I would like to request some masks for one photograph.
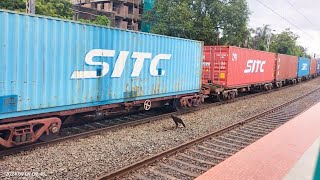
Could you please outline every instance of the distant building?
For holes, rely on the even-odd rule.
[[[94,19],[96,15],[104,15],[108,17],[111,21],[111,26],[123,29],[127,29],[131,30],[140,31],[141,29],[141,21],[142,5],[141,0],[70,0],[74,4],[73,8],[76,13],[74,18],[77,19],[81,18],[82,19]]]

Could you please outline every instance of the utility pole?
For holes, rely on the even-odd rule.
[[[271,39],[272,35],[273,34],[271,33],[276,31],[274,30],[269,29],[267,33],[267,47],[266,51],[269,52],[270,48]]]
[[[271,39],[271,34],[272,33],[268,34],[267,41],[267,47],[266,51],[269,52]]]
[[[35,14],[35,10],[36,0],[27,0],[26,3],[26,13]]]

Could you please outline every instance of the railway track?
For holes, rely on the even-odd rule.
[[[319,101],[320,97],[320,87],[293,100],[263,112],[255,116],[217,131],[183,144],[179,146],[156,155],[140,161],[132,165],[123,168],[117,171],[105,174],[97,179],[116,179],[120,178],[129,179],[194,179],[209,169],[223,161],[234,154],[267,134],[309,108]]]
[[[144,112],[145,113],[132,114],[125,116],[102,120],[103,121],[91,122],[76,126],[66,127],[60,130],[58,137],[56,139],[46,142],[38,142],[36,143],[9,149],[0,149],[0,157],[14,154],[25,151],[31,150],[35,148],[47,145],[53,145],[67,140],[74,139],[85,138],[89,136],[100,134],[100,133],[117,129],[122,128],[135,126],[169,117],[171,114],[175,115],[191,113],[196,111],[210,107],[217,106],[233,102],[250,98],[288,88],[292,87],[294,85],[290,85],[279,89],[275,89],[258,93],[250,94],[245,96],[241,96],[237,98],[230,100],[222,102],[210,103],[204,104],[198,107],[185,110],[181,112],[173,112],[168,110],[162,111],[157,110]]]

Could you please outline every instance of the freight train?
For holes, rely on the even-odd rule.
[[[221,46],[208,46],[204,48],[204,53],[202,83],[202,92],[220,100],[226,100],[235,98],[239,93],[244,92],[267,90],[271,90],[273,88],[280,88],[285,85],[300,83],[301,81],[316,77],[320,72],[320,60],[310,59],[312,60],[306,58],[267,52],[235,47]]]
[[[47,140],[53,138],[58,134],[62,124],[77,120],[82,117],[93,119],[105,118],[116,113],[124,113],[137,110],[149,110],[154,107],[169,106],[177,109],[197,106],[203,102],[205,97],[209,97],[222,100],[235,98],[241,91],[268,90],[288,84],[293,84],[315,76],[320,73],[320,61],[234,47],[226,47],[222,46],[208,47],[204,46],[202,42],[191,40],[145,33],[129,31],[40,16],[36,16],[8,11],[0,10],[0,57],[1,61],[0,70],[0,146],[8,148],[34,142],[40,140]]]

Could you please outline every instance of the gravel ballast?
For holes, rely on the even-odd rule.
[[[21,179],[20,177],[40,179],[92,179],[106,173],[136,162],[151,155],[167,150],[192,139],[227,126],[259,113],[268,109],[286,102],[314,89],[318,88],[320,84],[320,78],[288,88],[271,93],[262,95],[232,103],[206,109],[180,116],[188,127],[174,130],[175,125],[171,119],[165,119],[150,123],[103,133],[102,134],[72,141],[71,140],[54,145],[41,147],[31,151],[5,157],[0,162],[0,177],[10,179],[14,178]],[[22,175],[10,174],[17,172],[33,172],[33,174]]]

